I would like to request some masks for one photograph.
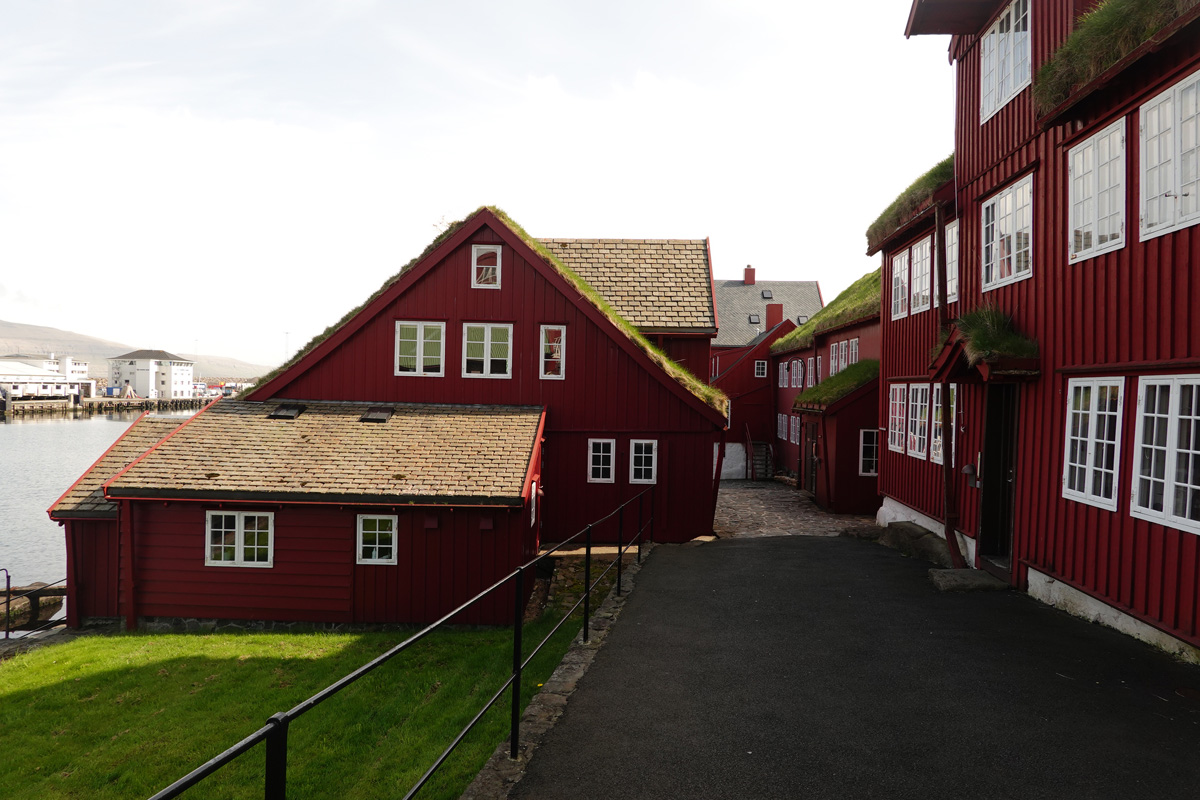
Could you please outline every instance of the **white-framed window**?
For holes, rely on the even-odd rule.
[[[529,503],[530,509],[530,527],[532,527],[536,524],[537,514],[537,508],[538,488],[537,481],[532,481],[531,486],[530,499]]]
[[[540,378],[548,380],[565,380],[565,355],[566,325],[541,325],[540,330],[541,349],[540,366]]]
[[[839,343],[839,371],[843,370],[848,366],[849,340],[844,340]]]
[[[511,378],[512,324],[473,323],[463,323],[463,354],[462,377]]]
[[[931,237],[926,237],[913,245],[911,252],[911,283],[909,311],[914,314],[929,309],[931,305]]]
[[[1071,149],[1068,154],[1068,202],[1070,217],[1069,260],[1073,262],[1118,249],[1124,245],[1125,189],[1125,122],[1124,117]]]
[[[224,566],[270,568],[273,564],[273,512],[241,512],[223,511],[206,511],[207,544],[204,564],[211,566]]]
[[[1139,383],[1134,465],[1137,469],[1133,477],[1131,515],[1200,535],[1200,375],[1140,377]]]
[[[838,372],[839,359],[838,356],[838,345],[836,342],[829,345],[829,357],[828,359],[829,371],[830,378]]]
[[[942,384],[934,384],[932,388],[932,423],[930,437],[929,458],[932,463],[943,464],[943,453],[942,440],[943,432],[942,409]],[[951,439],[950,456],[950,463],[954,465],[954,459],[956,439],[956,427],[954,423],[956,411],[956,384],[950,384],[949,402]]]
[[[896,320],[907,316],[908,310],[909,290],[908,286],[909,276],[909,251],[906,250],[893,256],[892,263],[892,290],[891,319]]]
[[[777,417],[777,438],[787,441],[788,436],[788,426],[787,415],[778,412]]]
[[[985,122],[1029,84],[1031,76],[1031,62],[1029,0],[1015,0],[999,17],[980,42],[981,65],[980,72],[981,87],[980,94],[980,123]]]
[[[816,380],[815,361],[814,357],[808,357],[807,362],[806,376],[807,378],[807,387],[812,388],[815,384]]]
[[[851,364],[858,363],[859,359],[859,340],[856,336],[856,338],[849,340],[848,351],[848,363]]]
[[[821,379],[822,369],[822,358],[819,354],[816,357],[816,383],[820,384],[822,377]]]
[[[654,484],[657,480],[657,441],[632,439],[630,443],[630,484]]]
[[[945,226],[946,270],[946,292],[949,302],[954,302],[958,300],[959,246],[959,231],[958,220],[954,220]],[[939,305],[938,287],[934,285],[933,290],[934,308]]]
[[[472,245],[471,288],[501,289],[501,247],[497,245]]]
[[[1118,467],[1120,454],[1123,378],[1087,378],[1068,380],[1065,439],[1062,484],[1062,497],[1115,511],[1117,506]]]
[[[873,477],[878,475],[879,451],[879,431],[875,429],[860,429],[858,471],[859,476]]]
[[[397,555],[396,534],[398,517],[394,515],[381,515],[359,514],[357,518],[357,549],[356,564],[397,565]]]
[[[588,482],[603,483],[611,483],[615,482],[614,475],[615,439],[588,439],[589,451],[589,461]]]
[[[1144,240],[1200,222],[1200,171],[1197,166],[1200,155],[1200,72],[1197,71],[1140,107],[1140,239]]]
[[[787,362],[782,362],[778,364],[778,387],[786,387],[788,384],[788,366]],[[755,366],[755,377],[765,377],[765,367],[762,375],[758,375],[758,366],[760,363],[765,365],[766,361],[760,362],[756,361]]]
[[[1032,273],[1032,175],[1028,175],[985,201],[982,206],[982,274],[984,291],[1030,277]]]
[[[905,442],[907,411],[907,384],[895,384],[889,387],[889,410],[888,449],[903,453],[905,449]]]
[[[435,376],[440,377],[444,376],[445,322],[397,321],[395,339],[395,375]]]
[[[929,407],[930,384],[910,384],[908,394],[908,434],[906,448],[908,455],[922,459],[927,457]]]
[[[802,360],[792,360],[790,369],[791,379],[791,388],[797,388],[802,386],[803,372]]]
[[[800,438],[801,420],[800,416],[792,416],[791,419],[790,442],[798,445],[800,442]]]

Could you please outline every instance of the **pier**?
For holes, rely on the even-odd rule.
[[[85,415],[139,411],[165,411],[198,410],[212,400],[208,397],[181,398],[87,397],[77,400],[73,398],[35,398],[27,400],[2,397],[0,401],[0,417],[14,418],[27,416],[80,413]]]

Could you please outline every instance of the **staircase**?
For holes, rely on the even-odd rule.
[[[771,480],[773,476],[772,454],[769,444],[765,442],[753,442],[752,470],[749,476],[756,480],[763,481]]]

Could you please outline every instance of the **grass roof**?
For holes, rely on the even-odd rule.
[[[977,308],[963,315],[954,321],[963,342],[964,353],[972,366],[982,361],[993,361],[999,358],[1035,358],[1038,354],[1037,343],[1015,331],[1010,317],[994,305],[988,304]]]
[[[1151,38],[1154,34],[1197,5],[1200,0],[1103,0],[1094,9],[1078,18],[1072,33],[1048,61],[1038,70],[1033,89],[1035,102],[1040,113],[1047,113],[1065,102],[1074,90],[1090,82]]]
[[[867,359],[849,365],[843,370],[799,394],[795,401],[795,406],[827,406],[845,397],[878,377],[880,368],[880,361],[872,359]]]
[[[868,228],[866,233],[869,253],[877,250],[888,237],[899,229],[919,211],[929,204],[935,191],[944,184],[954,178],[954,155],[952,154],[919,178],[895,199]]]
[[[338,321],[313,338],[288,361],[259,380],[256,385],[263,386],[297,363],[381,295],[444,242],[460,230],[464,224],[486,208],[494,214],[528,246],[540,256],[653,361],[686,389],[706,404],[728,417],[729,400],[722,391],[702,381],[686,368],[671,359],[642,335],[630,322],[617,313],[602,295],[575,272],[570,269],[539,241],[530,235],[503,210],[493,206],[481,206],[465,218],[451,224],[428,245],[420,254],[411,260],[360,305],[348,312]]]
[[[781,352],[811,346],[817,333],[878,314],[880,310],[881,296],[881,270],[876,270],[861,277],[801,326],[795,329],[772,344],[771,352]]]

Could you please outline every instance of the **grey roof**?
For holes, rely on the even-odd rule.
[[[110,357],[110,360],[148,360],[171,361],[179,361],[193,363],[191,360],[160,350],[143,350],[134,351],[121,355]]]
[[[783,318],[795,321],[798,316],[811,317],[823,307],[818,281],[758,281],[752,285],[746,285],[742,279],[716,281],[714,285],[718,317],[719,330],[712,346],[731,347],[746,345],[766,330],[766,307],[768,303],[783,303]],[[760,322],[756,325],[749,321],[750,314],[758,314]],[[770,299],[764,299],[762,293],[766,289],[774,296]]]

